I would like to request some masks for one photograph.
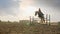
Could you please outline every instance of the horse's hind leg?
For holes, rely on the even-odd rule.
[[[42,23],[45,23],[45,21],[43,17],[41,20]]]

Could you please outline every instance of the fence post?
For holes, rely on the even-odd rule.
[[[34,23],[34,15],[32,18],[32,23]]]
[[[48,22],[47,23],[48,20],[48,14],[46,14],[46,25]]]
[[[49,26],[50,24],[50,14],[49,16]]]
[[[30,25],[31,23],[31,15],[30,17]]]

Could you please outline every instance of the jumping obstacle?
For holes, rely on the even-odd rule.
[[[49,25],[50,25],[51,20],[50,15],[51,14],[46,14],[45,19],[45,23]],[[36,18],[33,16],[34,17],[30,16],[30,23],[32,23],[36,20],[38,20],[38,18]],[[40,21],[40,20],[39,19],[39,21]]]

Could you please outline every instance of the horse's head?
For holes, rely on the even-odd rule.
[[[38,13],[38,12],[37,10],[35,13],[35,17]]]

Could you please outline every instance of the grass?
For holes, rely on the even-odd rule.
[[[49,34],[47,33],[51,34],[55,34],[59,33],[60,34],[60,27],[57,25],[49,25],[51,26],[44,24],[32,23],[27,25],[27,23],[23,23],[19,22],[21,23],[16,22],[12,23],[13,22],[0,22],[0,34]]]

